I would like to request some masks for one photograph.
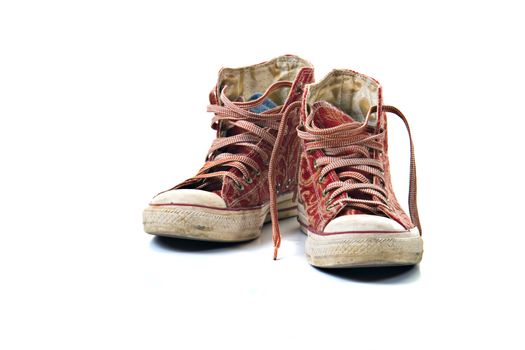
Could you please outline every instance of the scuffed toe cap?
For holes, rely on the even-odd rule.
[[[213,207],[225,208],[226,204],[220,196],[214,193],[195,189],[175,189],[177,190],[172,190],[161,193],[156,196],[151,200],[150,204],[153,205],[180,204],[197,205]]]
[[[392,219],[380,216],[363,214],[356,215],[346,215],[338,217],[328,223],[324,230],[325,233],[360,231],[407,231],[404,227]]]

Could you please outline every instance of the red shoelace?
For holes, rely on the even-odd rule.
[[[278,213],[275,175],[276,157],[285,135],[290,132],[286,127],[290,112],[300,106],[300,101],[291,102],[284,110],[282,105],[261,113],[250,112],[250,109],[263,103],[270,93],[278,89],[292,87],[292,82],[282,82],[273,83],[261,97],[252,101],[244,102],[232,102],[225,95],[226,85],[222,90],[220,98],[223,105],[209,105],[207,111],[215,113],[211,123],[224,131],[234,127],[245,131],[229,136],[220,136],[215,139],[208,153],[208,160],[193,179],[204,180],[219,177],[230,177],[238,189],[243,191],[245,183],[253,182],[249,167],[257,177],[261,174],[258,163],[247,155],[220,151],[225,147],[234,146],[242,146],[250,148],[268,165],[268,180],[274,251],[273,259],[276,259],[281,240]],[[375,158],[375,154],[383,151],[384,131],[375,132],[370,130],[368,123],[370,115],[377,112],[377,105],[370,109],[364,122],[351,122],[329,128],[319,128],[314,124],[315,109],[309,114],[304,124],[297,129],[298,136],[306,142],[305,151],[323,150],[325,156],[316,159],[315,166],[322,167],[320,177],[321,181],[331,171],[336,171],[340,181],[333,182],[325,188],[323,195],[328,197],[327,202],[328,208],[341,203],[376,214],[389,207],[389,199],[384,187],[384,164]],[[411,155],[410,164],[409,208],[412,222],[421,230],[417,207],[417,187],[416,168],[413,144],[409,126],[405,117],[397,108],[390,106],[383,106],[383,111],[395,114],[403,120],[409,134]],[[260,145],[261,140],[269,144],[272,150],[270,155]],[[238,169],[243,178],[223,168],[232,167]],[[342,192],[350,195],[334,201]],[[372,177],[377,177],[381,181],[370,181]],[[207,186],[205,182],[196,188],[203,188]],[[372,199],[362,199],[363,194]],[[218,167],[224,170],[213,170]]]
[[[322,102],[314,107],[302,126],[298,127],[298,137],[306,141],[304,151],[309,152],[320,150],[325,154],[315,160],[314,167],[321,168],[319,182],[323,182],[326,175],[333,170],[337,173],[339,180],[328,184],[323,191],[322,196],[328,196],[326,203],[328,211],[336,205],[341,204],[376,215],[381,213],[390,206],[390,200],[385,189],[384,166],[383,162],[377,159],[377,155],[383,153],[385,131],[369,126],[368,122],[372,114],[377,112],[377,105],[370,108],[365,120],[361,122],[351,121],[334,127],[320,128],[315,124],[314,119],[318,108],[326,107]],[[403,120],[409,135],[411,156],[410,163],[409,208],[412,222],[421,230],[417,206],[417,187],[416,168],[413,144],[409,126],[405,116],[396,108],[391,106],[382,106],[383,111],[395,114]],[[348,195],[335,200],[342,192]]]
[[[287,130],[287,121],[291,111],[300,107],[300,101],[295,101],[285,106],[279,106],[261,113],[253,113],[250,109],[263,103],[270,93],[278,89],[292,87],[292,82],[280,81],[270,86],[262,96],[252,101],[242,102],[233,102],[229,100],[225,93],[227,86],[222,89],[220,99],[222,105],[208,105],[208,111],[215,114],[212,120],[212,125],[222,131],[227,131],[235,128],[242,131],[230,136],[223,136],[226,132],[219,132],[219,136],[213,142],[208,154],[207,160],[196,176],[189,180],[197,179],[204,182],[195,188],[201,189],[207,186],[206,179],[230,177],[238,190],[244,190],[244,184],[253,183],[252,172],[256,176],[261,176],[261,170],[258,163],[252,158],[245,154],[237,154],[225,151],[224,148],[236,149],[232,146],[241,146],[251,148],[262,160],[264,164],[269,166],[268,181],[270,200],[270,209],[272,225],[272,235],[274,246],[274,259],[276,259],[281,242],[281,236],[278,221],[277,195],[276,190],[275,169],[277,155],[285,135],[289,132],[295,132],[295,130]],[[267,143],[271,148],[271,155],[260,145],[261,140]],[[229,168],[237,168],[242,175],[242,178],[227,170]]]

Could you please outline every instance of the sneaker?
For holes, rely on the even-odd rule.
[[[261,234],[263,224],[271,219],[278,231],[277,219],[297,216],[296,196],[299,153],[299,141],[295,132],[300,119],[299,115],[303,86],[313,81],[313,66],[299,57],[287,55],[256,65],[239,68],[225,68],[220,71],[217,85],[210,94],[210,104],[208,111],[214,113],[211,126],[218,132],[208,153],[205,163],[196,175],[168,190],[157,194],[143,213],[144,228],[147,233],[164,236],[211,241],[244,241],[254,239]],[[274,237],[277,247],[280,243],[280,236],[276,233]]]
[[[399,110],[391,106],[382,105],[381,86],[376,80],[351,70],[334,70],[321,81],[306,87],[301,110],[301,123],[297,131],[302,147],[300,164],[298,218],[302,229],[308,236],[306,242],[306,253],[309,263],[315,266],[329,268],[404,265],[417,264],[422,259],[423,245],[416,201],[416,170],[413,145],[407,120]],[[409,199],[410,217],[405,214],[394,194],[390,178],[386,112],[396,114],[405,124],[410,138],[411,154]]]

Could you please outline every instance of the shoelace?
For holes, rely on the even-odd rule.
[[[242,146],[250,148],[260,156],[265,164],[269,166],[268,177],[268,182],[270,198],[270,209],[272,225],[272,237],[274,245],[274,261],[277,257],[277,252],[281,242],[280,229],[278,223],[278,215],[275,170],[278,151],[287,132],[287,121],[291,111],[300,106],[300,101],[291,102],[284,110],[276,112],[277,108],[261,113],[250,112],[250,109],[263,103],[270,93],[278,89],[292,86],[292,82],[282,81],[271,85],[264,94],[255,100],[246,102],[232,102],[225,95],[226,85],[222,90],[220,97],[223,105],[208,105],[208,111],[216,114],[212,119],[212,125],[221,125],[221,129],[226,130],[235,127],[246,131],[230,136],[220,136],[214,140],[208,154],[208,160],[193,179],[203,180],[216,177],[229,177],[240,191],[244,190],[243,183],[253,183],[248,167],[252,169],[258,177],[261,173],[258,163],[246,155],[221,152],[211,159],[211,155],[222,148],[229,146]],[[232,172],[224,170],[212,171],[216,167],[232,167],[238,169],[242,175],[242,179]],[[270,156],[258,144],[262,139],[273,148]],[[272,129],[278,132],[275,136],[271,133]],[[196,188],[203,188],[207,184],[201,184]]]
[[[372,114],[377,112],[377,106],[372,106],[369,111],[364,122],[351,122],[328,128],[319,128],[314,124],[315,109],[308,115],[303,126],[298,128],[298,136],[306,141],[305,150],[307,152],[322,150],[325,155],[316,159],[314,167],[322,167],[319,182],[323,181],[325,176],[331,171],[336,171],[340,181],[333,182],[326,186],[323,192],[323,197],[329,194],[326,206],[328,210],[341,203],[376,214],[389,207],[390,203],[384,185],[385,184],[383,163],[374,158],[374,155],[383,152],[384,130],[372,131],[368,125],[369,118]],[[410,162],[409,209],[412,222],[421,230],[417,206],[417,182],[414,149],[409,125],[406,118],[397,108],[390,106],[383,106],[383,111],[395,114],[402,119],[408,132],[411,156]],[[333,200],[343,193],[347,193],[349,196]],[[371,181],[374,177],[380,181]]]

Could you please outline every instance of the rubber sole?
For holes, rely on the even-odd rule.
[[[346,233],[320,234],[314,233],[307,229],[303,207],[299,204],[298,208],[301,230],[308,235],[305,245],[305,250],[308,262],[314,266],[324,268],[346,268],[415,265],[421,261],[423,252],[423,241],[417,228],[408,231],[396,233],[371,232],[363,233]]]
[[[269,208],[269,203],[259,208],[243,210],[230,210],[219,208],[214,208],[184,205],[174,205],[150,206],[143,211],[143,222],[145,232],[154,235],[197,240],[224,242],[237,242],[255,239],[261,234],[264,223],[270,221]],[[279,197],[278,201],[279,219],[297,216],[296,202],[292,201],[292,194],[286,194]]]

